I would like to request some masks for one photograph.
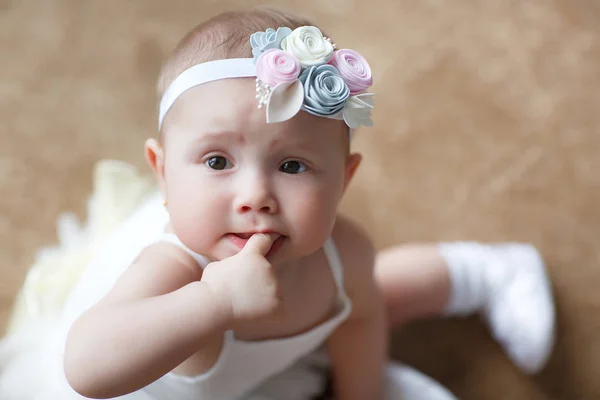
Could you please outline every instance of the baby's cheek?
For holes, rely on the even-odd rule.
[[[208,220],[212,214],[208,212],[209,206],[196,201],[192,198],[188,197],[184,197],[173,203],[169,202],[169,208],[170,220],[173,231],[186,246],[194,251],[202,254],[208,243],[206,243],[211,236],[210,232],[215,222]]]
[[[322,202],[310,202],[306,201],[294,217],[297,229],[303,243],[303,247],[307,247],[307,251],[315,250],[322,246],[323,242],[331,233],[335,221],[336,209],[329,204]]]

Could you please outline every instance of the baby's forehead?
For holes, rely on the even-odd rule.
[[[218,129],[234,131],[238,131],[242,126],[247,125],[258,112],[252,90],[252,80],[245,78],[215,81],[188,89],[175,102],[165,120],[165,126],[168,132],[170,126],[178,127],[176,129],[214,130]]]
[[[206,132],[250,132],[281,133],[281,140],[290,141],[309,141],[327,132],[334,136],[338,130],[347,130],[342,121],[321,118],[302,111],[287,121],[268,124],[265,117],[266,109],[257,107],[255,81],[250,78],[236,78],[219,80],[195,87],[190,89],[179,98],[173,108],[173,121],[178,125],[187,125],[199,133]]]

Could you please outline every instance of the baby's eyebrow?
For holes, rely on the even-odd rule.
[[[213,139],[236,142],[244,143],[246,139],[242,133],[234,131],[225,130],[223,131],[207,131],[201,132],[195,140],[196,141],[202,141],[208,139]]]
[[[311,140],[303,139],[297,138],[299,139],[291,139],[277,138],[272,140],[270,144],[270,149],[275,149],[281,146],[292,146],[300,150],[309,151],[313,151],[317,148]]]

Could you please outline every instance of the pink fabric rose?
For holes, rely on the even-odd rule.
[[[263,82],[273,87],[282,82],[291,82],[297,79],[301,71],[301,66],[299,61],[297,58],[290,54],[278,49],[269,49],[261,54],[257,60],[256,65],[256,76]]]
[[[341,49],[334,52],[332,58],[329,63],[337,68],[348,86],[350,90],[350,95],[355,95],[366,89],[372,85],[372,79],[370,66],[364,58],[360,54],[353,50],[347,49]]]

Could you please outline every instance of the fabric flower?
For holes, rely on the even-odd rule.
[[[327,64],[325,65],[313,66],[303,71],[298,79],[303,83],[304,91],[304,100],[303,109],[312,114],[319,116],[331,116],[336,114],[342,110],[350,94],[350,90],[336,68]]]
[[[364,58],[360,54],[353,50],[346,49],[342,49],[334,52],[332,58],[329,63],[337,68],[344,79],[350,90],[350,95],[356,95],[372,85],[372,79],[370,66]]]
[[[257,32],[251,35],[250,42],[252,49],[252,53],[254,57],[254,62],[256,62],[259,56],[268,49],[280,49],[281,41],[293,31],[287,27],[281,27],[276,30],[269,28],[264,32]]]
[[[259,57],[256,63],[256,76],[263,82],[273,87],[280,83],[295,81],[298,77],[301,71],[301,66],[299,61],[292,55],[278,49],[269,49],[262,53]]]
[[[303,67],[309,67],[326,63],[330,61],[334,50],[330,41],[326,40],[320,30],[313,26],[303,26],[296,29],[283,39],[281,43],[281,48],[285,51],[295,56],[300,62]]]

